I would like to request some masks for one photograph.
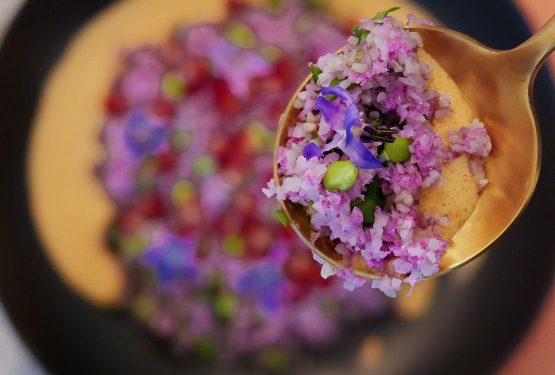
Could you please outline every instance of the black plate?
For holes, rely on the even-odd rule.
[[[136,323],[124,313],[96,309],[70,291],[50,266],[33,227],[30,216],[25,170],[27,146],[33,115],[44,79],[77,29],[111,1],[106,0],[60,1],[32,0],[27,2],[8,34],[0,54],[0,211],[0,296],[15,326],[33,352],[51,373],[85,374],[171,374],[186,371],[187,365],[173,359]],[[555,207],[553,195],[555,191],[554,147],[550,147],[555,140],[555,97],[552,83],[545,69],[536,79],[535,100],[544,138],[543,168],[536,194],[524,215],[494,246],[484,265],[467,283],[452,283],[456,274],[448,276],[430,314],[422,320],[412,324],[395,324],[388,334],[390,342],[380,374],[473,374],[489,372],[501,364],[517,343],[534,318],[551,280],[555,257],[552,218]],[[466,33],[495,48],[503,49],[514,47],[530,34],[520,16],[508,0],[470,1],[421,0],[423,4],[445,24]]]

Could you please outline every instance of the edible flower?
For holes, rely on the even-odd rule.
[[[318,158],[322,156],[323,152],[324,152],[323,149],[314,142],[309,142],[308,144],[304,146],[302,153],[303,156],[308,160],[309,160],[314,157]]]
[[[170,234],[166,234],[155,244],[147,249],[140,257],[140,262],[154,271],[156,278],[158,284],[164,286],[181,279],[194,279],[197,272],[197,268],[194,263],[195,257],[196,241],[189,239],[182,239],[176,236]]]
[[[382,166],[382,162],[374,156],[370,150],[352,133],[352,128],[360,124],[360,115],[355,103],[355,100],[349,92],[340,86],[333,87],[321,87],[321,94],[317,99],[314,108],[320,111],[326,120],[331,126],[338,121],[342,121],[345,132],[345,139],[344,144],[340,144],[340,148],[350,159],[356,167],[363,169],[376,169]],[[329,100],[324,96],[333,95],[343,100],[346,104],[346,108],[337,103]]]
[[[280,293],[283,276],[281,272],[276,266],[277,265],[268,262],[251,268],[241,275],[238,281],[238,288],[241,293],[245,295],[249,295],[256,298],[258,302],[264,310],[270,312],[278,310],[280,306]]]
[[[124,140],[128,150],[137,158],[141,158],[147,154],[155,151],[163,142],[165,133],[164,128],[156,124],[153,124],[142,111],[134,111],[126,120],[124,132]]]

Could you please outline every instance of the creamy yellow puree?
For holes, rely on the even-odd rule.
[[[438,186],[427,188],[422,194],[419,207],[422,212],[438,217],[446,216],[451,220],[449,224],[440,228],[440,232],[444,238],[451,239],[472,213],[478,202],[478,194],[476,180],[469,170],[467,157],[462,155],[449,164],[444,165],[442,173],[442,183]],[[447,143],[447,132],[458,129],[463,126],[468,125],[475,117],[472,111],[464,99],[458,87],[450,77],[430,55],[423,50],[419,50],[419,56],[430,65],[432,72],[431,77],[428,83],[429,87],[441,93],[448,93],[451,101],[452,114],[446,117],[432,121],[433,128],[442,138],[445,144]]]

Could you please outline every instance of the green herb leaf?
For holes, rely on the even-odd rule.
[[[338,86],[343,80],[339,78],[335,78],[331,81],[330,86]]]
[[[365,188],[364,194],[365,200],[371,200],[375,201],[378,206],[382,207],[385,205],[386,201],[385,196],[381,190],[377,182],[375,181],[365,186],[366,190]]]
[[[363,215],[363,225],[369,225],[373,223],[375,218],[376,201],[372,200],[366,200],[357,206],[361,211]]]
[[[354,26],[352,30],[353,34],[358,40],[358,44],[359,44],[367,38],[369,34],[369,31],[361,28],[360,26]]]
[[[284,212],[282,210],[278,210],[277,212],[276,210],[276,215],[278,219],[282,224],[284,226],[288,226],[290,223]]]
[[[317,83],[319,75],[323,72],[319,67],[311,63],[310,68],[313,78],[314,82]]]
[[[375,210],[377,206],[382,208],[385,206],[386,200],[384,195],[379,187],[378,183],[375,181],[365,186],[364,196],[364,200],[357,198],[351,202],[351,207],[355,206],[359,208],[363,215],[363,225],[370,225],[374,222],[375,216]]]
[[[350,205],[352,206],[350,207],[353,207],[361,204],[364,201],[360,198],[357,198],[353,200]]]
[[[380,20],[384,18],[389,15],[389,13],[393,12],[401,8],[399,7],[393,7],[389,9],[384,11],[378,12],[374,17],[375,20]]]

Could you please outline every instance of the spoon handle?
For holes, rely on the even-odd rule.
[[[522,73],[526,75],[530,78],[533,78],[547,57],[555,48],[555,14],[542,28],[523,43],[509,52],[512,58],[517,58],[518,64],[517,69]]]

